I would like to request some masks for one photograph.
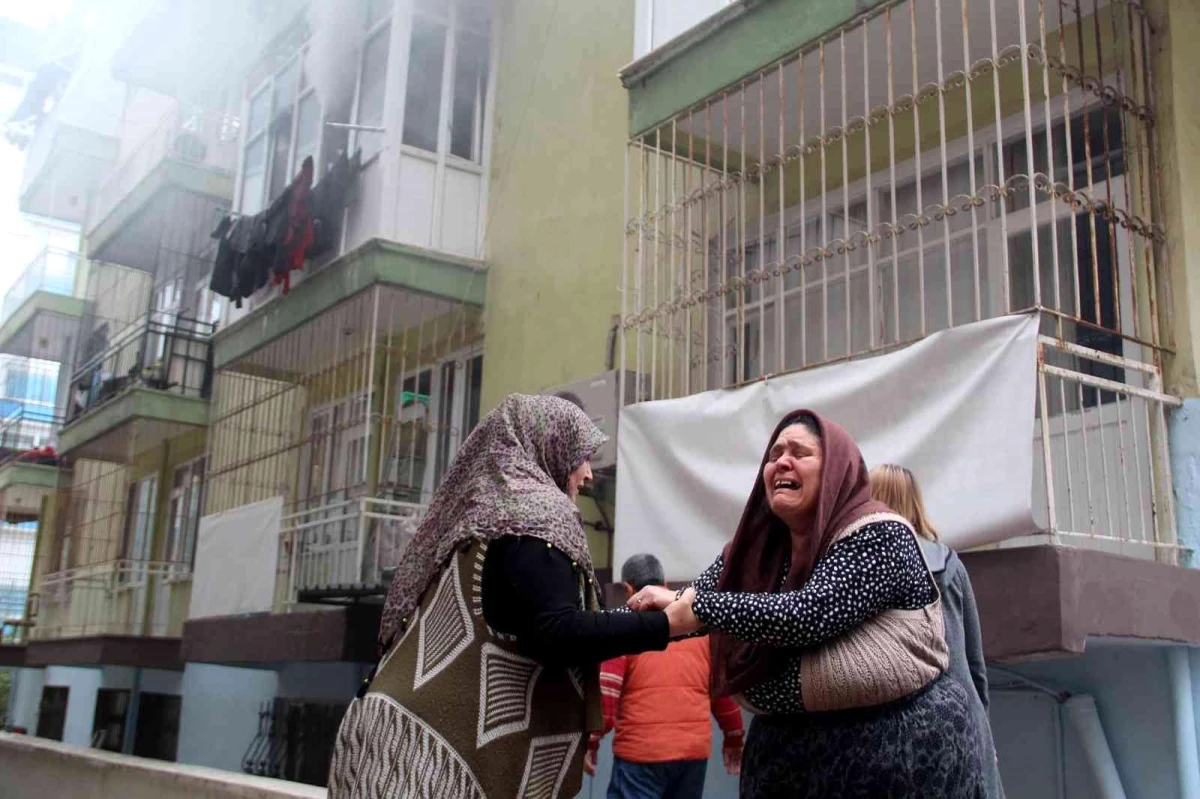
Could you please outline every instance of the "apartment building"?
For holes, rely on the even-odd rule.
[[[1194,503],[1195,306],[1191,299],[1192,136],[1200,111],[1185,89],[1196,75],[1185,49],[1200,20],[1189,3],[857,2],[765,1],[689,9],[668,2],[639,2],[634,43],[639,57],[620,72],[628,97],[622,258],[605,272],[619,287],[620,339],[608,366],[625,376],[616,403],[682,398],[787,375],[904,349],[941,331],[1024,311],[1040,318],[1031,460],[1033,526],[1023,535],[963,556],[974,581],[992,679],[992,718],[1005,788],[1013,796],[1187,796],[1197,783],[1195,691],[1200,639]],[[488,302],[515,315],[532,308],[493,293]],[[489,328],[489,359],[504,358],[502,340]],[[710,796],[732,787],[712,772]]]
[[[1065,4],[761,0],[757,2],[557,4],[542,0],[371,0],[349,6],[284,0],[144,15],[97,72],[122,86],[119,121],[83,137],[53,113],[37,130],[64,149],[39,161],[31,186],[84,227],[87,278],[38,316],[74,329],[66,423],[38,547],[24,714],[47,735],[132,751],[164,738],[156,756],[321,783],[339,714],[372,664],[379,603],[394,565],[459,444],[484,412],[510,391],[570,393],[613,432],[621,404],[683,397],[903,348],[943,330],[1024,310],[1042,319],[1031,496],[1037,523],[1023,538],[964,556],[976,584],[994,686],[993,721],[1009,795],[1093,796],[1115,775],[1127,796],[1181,796],[1195,773],[1196,606],[1194,485],[1195,313],[1189,292],[1191,132],[1200,113],[1185,90],[1198,77],[1181,44],[1200,24],[1187,2]],[[211,231],[284,213],[291,197],[348,175],[344,196],[313,217],[313,257],[237,297],[211,291],[223,244]],[[611,575],[615,454],[609,453],[583,511],[599,567]],[[714,771],[711,796],[732,787]]]

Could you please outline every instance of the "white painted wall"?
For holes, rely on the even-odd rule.
[[[41,668],[22,668],[13,670],[13,683],[10,696],[9,715],[10,722],[13,726],[25,728],[29,734],[33,734],[36,729],[42,691],[45,678],[45,670]]]
[[[1156,799],[1179,796],[1177,751],[1172,737],[1173,713],[1166,661],[1166,647],[1139,644],[1089,641],[1087,652],[1081,656],[1015,666],[1011,669],[1056,689],[1094,696],[1110,749],[1128,799]],[[1063,745],[1065,755],[1064,794],[1057,793],[1053,700],[1040,694],[993,691],[992,722],[1007,796],[1035,799],[1091,799],[1097,792],[1087,768],[1078,742],[1064,724]],[[992,672],[993,684],[1009,682],[1002,674]]]
[[[102,687],[104,674],[102,668],[59,666],[47,666],[45,670],[45,686],[60,686],[69,688],[67,710],[62,739],[64,743],[86,746],[90,745],[97,692]]]
[[[216,665],[188,663],[182,675],[182,704],[177,756],[178,762],[241,772],[243,756],[257,730],[259,709],[262,703],[275,698],[279,681],[277,672],[267,669],[236,668]]]

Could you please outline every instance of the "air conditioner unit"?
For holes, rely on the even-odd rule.
[[[609,439],[592,459],[593,470],[612,469],[616,464],[616,441],[618,416],[621,405],[619,401],[619,371],[612,370],[593,377],[543,391],[543,395],[557,396],[568,400],[579,406]],[[625,371],[625,406],[648,398],[646,376],[631,371]]]

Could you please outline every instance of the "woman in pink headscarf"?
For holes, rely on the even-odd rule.
[[[978,732],[962,687],[943,676],[948,661],[937,590],[908,521],[871,499],[868,472],[856,444],[844,428],[803,409],[784,416],[769,440],[758,475],[734,537],[718,560],[684,593],[647,588],[630,599],[632,609],[687,607],[683,628],[711,633],[714,696],[733,696],[755,716],[744,747],[741,797],[869,797],[873,799],[984,799]]]

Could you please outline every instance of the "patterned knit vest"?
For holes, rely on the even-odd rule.
[[[567,669],[547,667],[519,653],[515,639],[490,629],[483,617],[482,578],[487,542],[471,542],[460,549],[424,595],[400,638],[380,663],[367,693],[352,703],[341,725],[330,770],[330,799],[412,797],[554,799],[573,796],[580,790],[587,732],[601,728],[598,668]],[[596,609],[595,589],[580,572],[580,608]]]

